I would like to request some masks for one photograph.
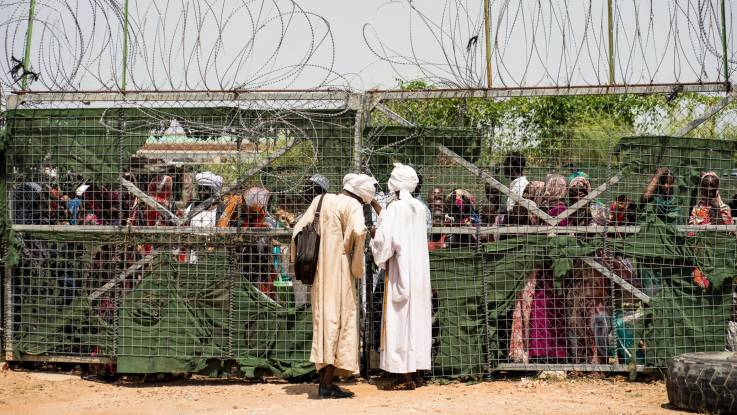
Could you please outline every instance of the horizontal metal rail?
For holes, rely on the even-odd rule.
[[[60,363],[96,364],[110,364],[115,363],[115,357],[85,356],[61,355],[38,355],[22,354],[19,356],[6,356],[6,360],[13,361]]]
[[[70,232],[84,234],[92,234],[96,233],[103,234],[136,234],[145,235],[168,234],[177,234],[179,235],[190,234],[194,236],[225,235],[246,235],[269,236],[290,236],[292,232],[288,229],[275,229],[241,228],[235,227],[221,228],[215,227],[209,228],[181,226],[159,226],[155,227],[135,226],[115,226],[93,225],[69,226],[71,225],[13,225],[13,229],[17,232],[48,233],[65,232]]]
[[[536,364],[514,363],[501,363],[493,368],[493,370],[515,370],[538,371],[577,371],[584,372],[588,371],[601,372],[628,372],[632,369],[629,365],[615,364],[554,364],[542,363]],[[647,367],[643,365],[636,365],[637,372],[643,372]]]
[[[656,84],[609,85],[587,86],[550,87],[523,87],[476,89],[454,89],[404,90],[371,90],[366,92],[372,95],[378,100],[432,99],[467,98],[501,98],[547,96],[571,96],[629,94],[662,94],[695,92],[702,93],[728,92],[732,86],[726,82],[713,82],[711,83],[678,83]]]
[[[8,110],[18,109],[21,105],[29,103],[75,102],[81,103],[102,102],[120,103],[129,102],[211,102],[222,101],[227,102],[250,101],[345,101],[348,108],[356,109],[360,103],[360,95],[347,90],[266,90],[262,91],[245,90],[241,91],[133,91],[129,92],[91,91],[67,92],[30,92],[18,93],[8,96],[7,103]]]
[[[271,236],[290,236],[293,232],[289,229],[275,229],[241,228],[234,227],[222,228],[215,227],[209,228],[181,226],[159,226],[155,227],[139,226],[69,225],[27,225],[13,224],[12,229],[17,232],[45,233],[66,232],[85,234],[95,233],[108,234],[116,233],[149,235],[156,234],[187,234],[203,236],[212,235],[248,235]],[[600,234],[616,233],[621,234],[635,234],[640,232],[641,226],[566,226],[529,225],[525,226],[486,226],[478,227],[468,226],[446,227],[431,227],[429,233],[434,234],[487,235],[540,234],[549,235]],[[674,227],[683,233],[720,232],[737,232],[737,225],[680,225]]]
[[[514,97],[640,94],[701,93],[729,92],[732,86],[726,82],[713,82],[711,83],[682,83],[580,86],[552,87],[521,87],[478,89],[438,89],[409,91],[403,90],[370,90],[363,93],[346,90],[283,90],[177,91],[173,90],[149,91],[81,91],[69,92],[47,91],[16,91],[7,98],[7,108],[11,110],[16,109],[25,103],[74,102],[126,102],[145,101],[149,102],[216,101],[257,101],[261,100],[286,101],[294,100],[345,101],[349,109],[359,109],[362,95],[371,95],[373,101],[407,99],[468,98],[505,98]]]

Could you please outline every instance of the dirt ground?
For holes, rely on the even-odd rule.
[[[628,383],[620,378],[602,380],[582,379],[544,380],[527,378],[476,383],[457,383],[428,385],[414,391],[388,392],[377,390],[376,386],[362,382],[344,382],[346,388],[356,393],[357,397],[349,400],[315,400],[316,386],[309,384],[270,383],[266,384],[204,379],[179,380],[165,383],[144,383],[140,381],[120,381],[110,384],[84,380],[77,376],[67,374],[5,370],[0,373],[0,414],[8,415],[43,414],[67,415],[180,414],[256,415],[275,414],[303,415],[358,414],[485,414],[676,414],[680,412],[668,408],[665,386],[662,381]]]

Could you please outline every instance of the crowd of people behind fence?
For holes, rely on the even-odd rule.
[[[428,247],[430,251],[513,237],[533,225],[547,225],[546,218],[564,215],[557,223],[558,227],[634,226],[643,212],[651,212],[664,223],[676,225],[733,225],[737,207],[737,195],[727,204],[721,196],[719,174],[704,171],[691,194],[690,215],[683,215],[675,191],[677,177],[666,167],[657,167],[637,198],[623,193],[607,203],[589,195],[593,192],[591,180],[586,172],[574,167],[567,176],[553,173],[541,180],[530,180],[525,173],[526,158],[513,152],[503,162],[503,173],[509,179],[508,186],[485,185],[484,198],[479,198],[466,189],[433,187],[423,194],[420,182],[412,195],[425,205],[428,230]],[[188,226],[202,228],[292,229],[316,197],[329,192],[330,184],[326,177],[316,174],[300,185],[296,196],[275,207],[270,189],[258,186],[223,193],[223,177],[208,171],[175,175],[159,174],[139,175],[124,173],[121,182],[141,189],[139,194],[124,186],[96,183],[76,173],[61,173],[49,164],[32,179],[15,185],[12,199],[12,217],[15,224],[32,225]],[[555,289],[549,264],[539,263],[525,279],[506,329],[508,358],[514,362],[550,362],[605,363],[612,357],[612,349],[607,339],[613,308],[610,282],[603,273],[577,259],[561,290]],[[276,298],[275,279],[288,278],[286,249],[267,235],[239,251],[241,272],[271,298]],[[649,296],[656,295],[660,282],[635,268],[629,259],[598,252],[595,261]],[[133,266],[158,248],[151,244],[143,243],[127,248],[125,254],[110,252],[104,262],[121,262],[124,269]],[[479,242],[475,233],[436,231],[458,226],[485,227],[515,227],[519,233],[483,233]],[[199,260],[196,248],[168,247],[178,262],[194,264]],[[67,272],[60,279],[64,293],[79,286]],[[709,282],[696,268],[693,273],[694,283],[707,289]],[[392,197],[379,192],[375,198],[384,209]],[[140,267],[129,277],[131,287],[142,275]],[[623,302],[637,302],[622,292]],[[69,244],[67,250],[78,249]],[[586,233],[574,233],[585,238]]]

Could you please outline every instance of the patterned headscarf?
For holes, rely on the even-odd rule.
[[[701,174],[699,182],[699,199],[703,199],[703,196],[701,194],[701,190],[703,186],[703,183],[705,179],[710,177],[715,179],[718,181],[720,180],[718,174],[713,171],[709,171]],[[721,198],[720,192],[718,188],[716,194],[716,199],[719,206],[723,206],[724,204]]]
[[[574,172],[567,177],[568,182],[572,182],[575,178],[582,177],[587,179],[590,177],[585,172],[578,170]]]
[[[545,182],[541,181],[533,181],[528,184],[523,193],[523,197],[532,201],[538,206],[542,205],[544,201],[545,187]]]
[[[222,187],[223,181],[223,177],[208,171],[196,174],[195,179],[196,183],[200,186],[207,187],[211,187],[215,193],[219,193]]]
[[[271,192],[263,187],[251,187],[243,195],[244,204],[248,212],[263,214],[267,212],[271,197]]]
[[[554,202],[565,199],[567,192],[567,184],[566,179],[562,175],[556,174],[549,174],[546,179],[545,184],[544,197],[545,203],[549,205]]]
[[[311,182],[315,184],[321,188],[324,192],[328,192],[329,190],[329,180],[325,177],[324,176],[319,174],[314,174],[316,175],[311,176],[309,180]]]
[[[572,179],[569,186],[570,188],[579,187],[583,187],[587,190],[587,194],[591,192],[592,188],[591,187],[590,181],[586,177],[582,176],[579,176]]]

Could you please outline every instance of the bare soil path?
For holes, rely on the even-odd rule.
[[[316,385],[279,383],[261,384],[201,379],[182,380],[164,383],[121,382],[108,384],[83,380],[78,376],[54,373],[14,371],[0,371],[0,414],[9,415],[44,414],[67,415],[215,414],[222,415],[252,415],[279,414],[291,415],[402,414],[515,414],[675,414],[682,413],[668,408],[665,387],[663,381],[630,383],[618,378],[603,380],[582,379],[550,380],[504,380],[473,384],[459,383],[425,386],[414,391],[384,392],[369,384],[361,382],[344,384],[346,388],[355,392],[358,397],[348,400],[316,400]]]

